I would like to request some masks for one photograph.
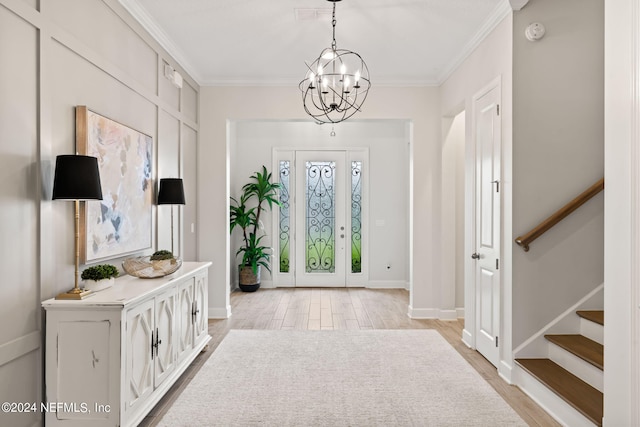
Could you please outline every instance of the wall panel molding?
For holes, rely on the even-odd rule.
[[[35,331],[11,341],[4,344],[0,345],[0,367],[27,354],[40,348],[42,339],[40,331]]]
[[[38,29],[46,29],[52,40],[72,51],[143,97],[179,120],[196,130],[200,129],[198,123],[162,99],[157,94],[138,83],[114,63],[107,61],[77,38],[46,18],[46,7],[44,13],[36,11],[23,1],[17,0],[3,0],[1,5]],[[143,36],[139,30],[135,28],[130,21],[122,17],[122,11],[116,10],[110,2],[105,2],[125,24],[131,28],[133,32],[152,48],[159,58],[157,67],[161,67],[163,60],[169,60],[170,56],[157,43],[153,43],[148,37]],[[189,85],[198,92],[199,85],[183,72],[183,78],[189,81]],[[39,48],[44,51],[48,49],[45,44]],[[160,69],[159,74],[163,75]]]
[[[4,0],[0,6],[7,8],[7,9],[35,27],[40,29],[43,25],[43,17],[41,13],[33,8],[23,1],[19,0]]]
[[[0,73],[5,84],[1,89],[0,106],[10,113],[3,115],[5,125],[0,127],[0,156],[11,168],[11,182],[5,182],[2,189],[4,217],[11,207],[16,213],[8,223],[11,235],[5,237],[4,249],[23,264],[18,265],[11,257],[3,257],[11,263],[2,291],[5,318],[15,322],[5,322],[0,331],[4,334],[0,342],[0,365],[5,382],[0,388],[5,400],[40,402],[43,396],[42,347],[43,338],[41,302],[67,287],[73,271],[72,250],[72,217],[69,204],[50,202],[55,155],[72,151],[74,127],[72,109],[82,99],[122,112],[131,126],[157,129],[153,140],[172,138],[170,143],[181,144],[183,123],[192,133],[190,140],[199,143],[199,100],[201,88],[116,0],[53,1],[49,0],[0,0],[0,15],[4,46],[5,71]],[[171,88],[173,96],[169,102],[161,97],[156,79],[163,78],[162,68],[163,60],[181,71],[185,85],[182,90]],[[163,134],[158,111],[163,111],[164,120],[178,122],[179,136]],[[42,421],[23,418],[18,425],[41,425]],[[182,159],[162,159],[182,170]],[[93,31],[92,23],[103,23],[102,32]],[[176,92],[181,101],[176,106],[175,98]],[[102,20],[106,11],[109,21]],[[114,49],[114,36],[119,36]],[[143,51],[143,58],[136,55]]]

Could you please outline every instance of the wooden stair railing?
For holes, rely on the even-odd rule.
[[[525,252],[529,251],[529,246],[532,242],[570,214],[604,189],[604,178],[602,178],[582,193],[527,233],[515,239],[516,243],[523,248]]]

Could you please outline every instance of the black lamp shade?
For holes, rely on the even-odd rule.
[[[75,155],[59,155],[56,159],[56,163],[52,199],[89,200],[103,200],[97,158],[89,156]]]
[[[157,203],[158,205],[165,204],[178,204],[185,205],[185,200],[183,184],[183,180],[179,178],[164,178],[160,180]]]

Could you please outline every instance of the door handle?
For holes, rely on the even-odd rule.
[[[471,256],[472,259],[480,259],[480,254],[478,253],[473,253]]]

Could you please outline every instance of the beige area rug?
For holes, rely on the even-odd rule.
[[[162,419],[160,426],[473,426],[525,426],[524,421],[436,330],[287,331],[231,330]]]

